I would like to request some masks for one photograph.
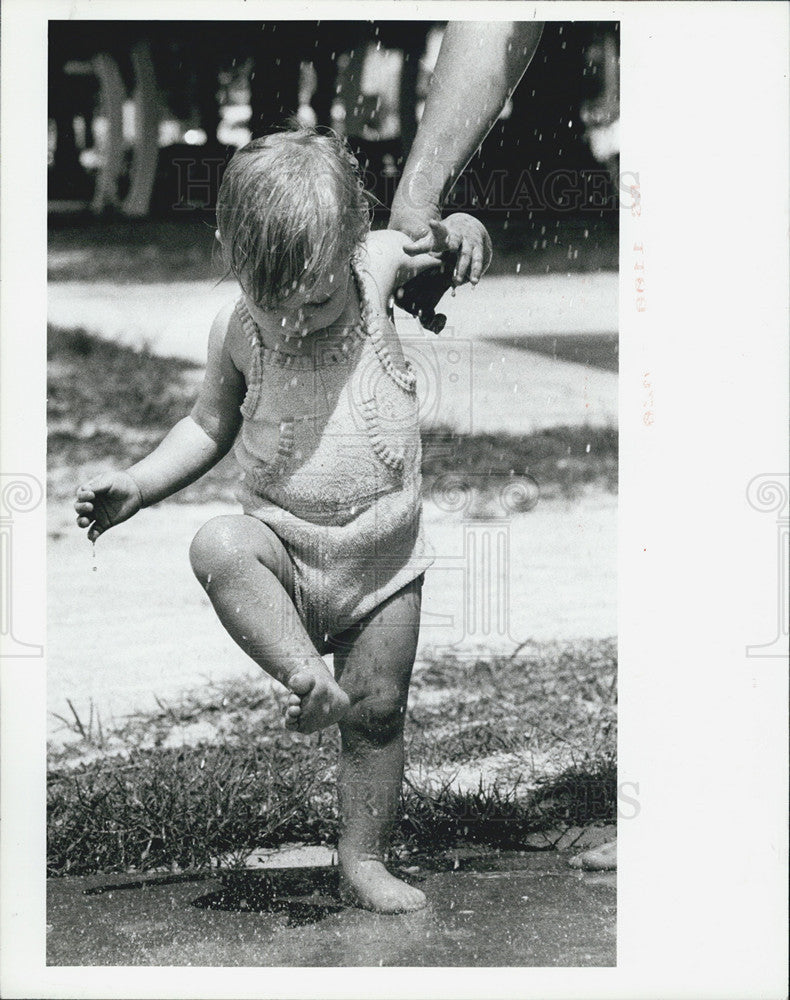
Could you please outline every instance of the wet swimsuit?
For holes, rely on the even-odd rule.
[[[433,560],[422,531],[420,444],[414,371],[408,362],[397,366],[387,346],[389,318],[373,303],[378,296],[367,292],[368,277],[355,260],[352,270],[360,302],[361,323],[330,335],[314,334],[305,353],[296,356],[265,346],[258,328],[242,298],[234,312],[251,345],[250,370],[244,372],[247,390],[241,409],[243,422],[233,450],[244,473],[238,495],[245,513],[269,525],[283,542],[293,561],[296,611],[319,652],[325,650],[331,637],[357,622],[387,598],[421,575]]]

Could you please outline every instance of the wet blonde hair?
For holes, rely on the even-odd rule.
[[[308,291],[340,256],[351,256],[370,228],[369,197],[363,187],[356,160],[342,140],[333,132],[297,127],[254,140],[236,152],[224,172],[217,203],[217,222],[225,264],[254,302],[264,308],[273,308],[298,290]]]

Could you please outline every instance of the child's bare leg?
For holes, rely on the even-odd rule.
[[[189,553],[193,570],[206,591],[223,625],[237,644],[268,673],[291,690],[291,700],[286,715],[286,725],[302,733],[309,733],[337,722],[348,709],[349,699],[334,680],[315,648],[296,613],[293,601],[293,567],[287,551],[275,533],[264,524],[247,515],[218,516],[204,525],[195,536]]]
[[[416,580],[385,602],[361,624],[337,638],[343,645],[335,654],[335,672],[352,705],[340,723],[342,745],[338,776],[341,822],[339,857],[344,895],[355,904],[381,912],[400,912],[418,909],[426,904],[424,893],[389,874],[383,863],[398,812],[404,762],[403,730],[409,682],[416,651],[422,580]]]

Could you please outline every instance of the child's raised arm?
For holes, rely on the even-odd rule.
[[[93,541],[109,528],[130,518],[143,507],[156,503],[192,483],[217,463],[231,449],[241,422],[240,407],[245,391],[244,378],[232,361],[227,343],[230,309],[224,309],[216,318],[211,330],[205,379],[193,411],[175,425],[153,452],[125,471],[100,474],[78,489],[75,506],[78,527],[88,528],[88,538]]]

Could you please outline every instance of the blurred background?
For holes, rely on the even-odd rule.
[[[113,229],[113,222],[135,218],[163,222],[171,238],[177,225],[191,251],[187,265],[195,265],[194,242],[202,235],[200,223],[211,219],[225,162],[239,146],[295,115],[302,123],[330,126],[346,137],[364,166],[366,184],[380,202],[375,225],[383,223],[417,126],[445,27],[442,22],[304,21],[266,22],[130,22],[50,21],[49,34],[48,204],[53,245],[57,250],[91,234],[128,238],[129,228]],[[548,23],[533,62],[481,150],[457,184],[448,208],[480,211],[502,251],[529,246],[535,270],[616,268],[619,83],[619,34],[617,22]],[[149,263],[173,267],[165,251],[149,252]]]

